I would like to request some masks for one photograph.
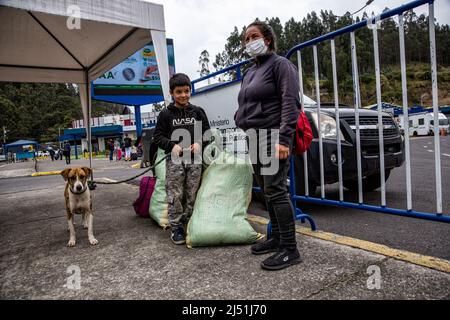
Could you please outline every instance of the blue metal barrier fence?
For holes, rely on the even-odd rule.
[[[405,153],[407,197],[407,210],[386,207],[386,194],[384,168],[384,130],[378,130],[380,161],[380,180],[381,205],[377,206],[365,204],[363,200],[362,179],[361,150],[359,112],[361,105],[355,36],[354,32],[364,27],[370,27],[373,32],[376,88],[378,111],[378,128],[383,128],[380,75],[380,66],[378,52],[378,36],[376,24],[380,21],[397,15],[399,19],[399,31],[403,102],[403,115],[408,118],[408,105],[407,94],[403,12],[428,4],[429,10],[430,54],[431,60],[432,88],[434,123],[439,123],[438,116],[438,104],[435,37],[434,0],[417,0],[391,10],[386,11],[375,17],[370,18],[300,44],[290,49],[286,57],[290,58],[297,52],[302,108],[304,107],[303,98],[303,77],[301,51],[312,46],[313,50],[314,68],[316,88],[319,144],[321,192],[321,198],[309,197],[308,182],[308,168],[306,152],[303,157],[304,164],[305,196],[296,195],[295,188],[295,174],[293,158],[291,156],[290,181],[290,195],[295,211],[296,219],[309,220],[312,230],[317,229],[314,221],[310,216],[303,213],[296,205],[296,200],[311,203],[343,207],[441,222],[450,223],[450,216],[442,214],[442,185],[440,152],[439,127],[434,125],[435,168],[436,182],[436,212],[421,212],[412,210],[411,168],[409,134],[405,134]],[[336,137],[339,178],[339,200],[330,200],[325,198],[325,191],[321,129],[321,109],[317,49],[317,45],[330,39],[331,49],[337,132],[340,132],[339,109],[337,78],[334,40],[336,37],[350,33],[351,46],[353,85],[355,100],[356,139],[358,182],[358,203],[344,201],[342,167],[341,143],[339,133]],[[241,68],[251,61],[247,60],[196,80],[192,81],[193,95],[216,89],[242,80]],[[228,72],[235,72],[236,78],[228,82],[216,84],[197,90],[195,84]],[[409,132],[408,121],[405,121],[405,133]],[[260,192],[259,188],[253,189]]]

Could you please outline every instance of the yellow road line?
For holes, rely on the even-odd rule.
[[[402,250],[391,248],[387,246],[363,240],[320,231],[312,231],[308,228],[304,227],[296,227],[296,231],[297,233],[340,244],[372,252],[403,261],[445,272],[450,274],[450,261],[435,257],[423,255]],[[269,220],[265,218],[249,214],[248,216],[248,220],[259,224],[268,225]]]

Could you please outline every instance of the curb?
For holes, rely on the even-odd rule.
[[[343,245],[352,247],[379,254],[392,258],[440,271],[447,273],[450,273],[450,261],[439,258],[391,248],[387,246],[367,241],[326,232],[318,231],[311,231],[309,228],[296,226],[296,233]],[[264,225],[268,224],[269,220],[265,218],[251,214],[249,214],[247,220]]]
[[[40,176],[53,175],[57,175],[61,173],[61,169],[60,171],[56,171],[40,172],[36,172],[31,175],[33,177]]]

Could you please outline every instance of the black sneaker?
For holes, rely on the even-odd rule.
[[[173,243],[179,245],[184,244],[186,243],[184,230],[183,227],[179,227],[172,230],[171,239]]]
[[[251,252],[256,255],[264,254],[272,252],[277,252],[279,249],[279,241],[274,238],[270,238],[262,242],[257,243],[251,246]]]
[[[268,270],[279,270],[289,266],[294,265],[301,262],[300,254],[297,249],[291,250],[284,248],[272,256],[262,262],[261,265],[262,268]]]

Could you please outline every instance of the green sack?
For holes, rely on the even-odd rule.
[[[155,188],[151,198],[149,212],[151,217],[164,229],[170,227],[168,216],[168,205],[166,199],[166,191],[165,187],[166,175],[166,160],[164,160],[155,167],[156,181]],[[165,156],[164,150],[158,148],[157,158],[155,164]]]
[[[251,244],[263,236],[256,232],[247,220],[247,210],[251,200],[252,188],[252,168],[251,164],[227,151],[221,151],[205,171],[202,177],[201,185],[197,194],[192,216],[188,225],[186,243],[189,248],[196,246],[209,246],[231,244]]]

